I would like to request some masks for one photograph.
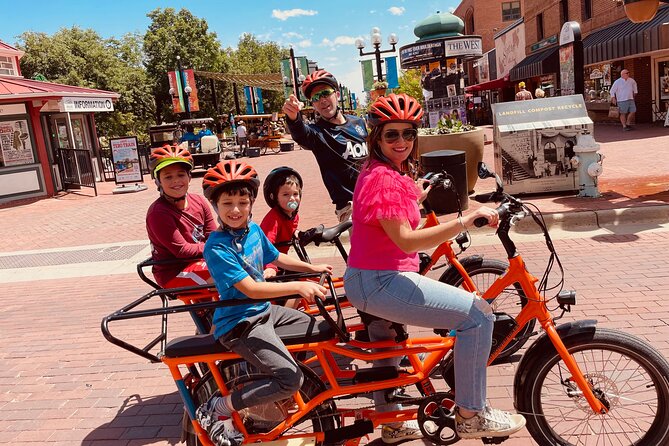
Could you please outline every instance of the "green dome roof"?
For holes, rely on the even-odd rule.
[[[461,36],[464,30],[464,22],[458,17],[448,12],[442,13],[437,12],[436,14],[428,17],[416,25],[414,29],[414,33],[419,39],[419,41],[428,40],[444,37],[448,37]]]

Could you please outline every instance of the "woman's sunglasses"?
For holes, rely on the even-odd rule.
[[[320,99],[330,97],[334,92],[335,94],[335,90],[331,89],[326,89],[316,93],[311,97],[310,102],[313,103],[320,101]]]
[[[400,136],[404,141],[414,141],[417,137],[417,129],[405,129],[402,131],[396,130],[392,129],[394,130],[389,130],[383,133],[382,136],[383,141],[387,143],[393,143],[399,140]]]

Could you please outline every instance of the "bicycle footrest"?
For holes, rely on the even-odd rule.
[[[359,438],[374,432],[374,423],[370,420],[365,419],[361,420],[356,420],[352,425],[339,428],[335,430],[324,431],[324,444],[332,444],[341,443],[347,440],[352,439]]]
[[[510,437],[507,436],[503,437],[488,437],[480,438],[484,445],[485,444],[500,444],[509,439],[509,438]]]
[[[353,380],[356,383],[365,383],[397,378],[399,376],[398,371],[395,367],[391,366],[386,366],[382,367],[376,367],[365,369],[357,370]]]

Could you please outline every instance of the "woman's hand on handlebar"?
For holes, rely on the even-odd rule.
[[[496,227],[499,221],[499,217],[498,212],[494,209],[484,206],[462,217],[462,221],[466,228],[476,227],[480,227],[486,224],[485,221],[487,221],[487,225],[492,227]]]
[[[432,187],[432,184],[429,179],[419,178],[415,182],[417,188],[419,192],[418,204],[421,204],[426,198]]]

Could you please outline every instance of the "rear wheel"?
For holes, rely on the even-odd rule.
[[[520,384],[517,405],[518,411],[527,417],[527,429],[538,444],[544,446],[560,445],[599,446],[617,445],[656,446],[669,444],[669,363],[647,343],[635,337],[618,331],[598,328],[594,333],[577,335],[563,341],[592,388],[596,397],[609,409],[605,415],[594,413],[573,380],[571,374],[554,348],[544,349],[535,360],[528,362],[526,370],[518,370],[518,374],[527,373],[526,379]]]
[[[290,415],[298,409],[292,397],[278,402],[259,405],[244,409],[239,412],[247,431],[253,434],[268,432]],[[329,400],[324,402],[304,417],[283,434],[300,434],[333,430],[339,426],[336,416],[336,407],[333,401]],[[244,360],[240,359],[219,364],[219,368],[224,380],[231,392],[241,389],[253,381],[266,379],[266,376]],[[304,376],[304,381],[300,390],[301,395],[306,403],[317,395],[326,390],[325,386],[318,376],[309,368],[303,364],[299,364]],[[211,374],[207,374],[194,391],[193,399],[196,408],[208,400],[212,395],[221,395]],[[188,446],[200,445],[199,439],[192,429],[188,429],[186,442]]]
[[[467,273],[472,279],[478,290],[483,294],[492,284],[496,280],[505,273],[509,266],[506,262],[493,259],[485,259],[478,257],[471,257],[460,260]],[[515,319],[527,302],[526,298],[520,284],[516,283],[512,288],[507,288],[499,295],[489,302],[494,312],[507,314]],[[529,334],[533,332],[536,321],[532,319],[505,348],[498,357],[499,359],[507,357],[519,350],[529,339]],[[450,267],[440,277],[439,281],[457,287],[462,287],[464,279],[455,268]],[[493,334],[493,343],[504,337]],[[492,349],[497,347],[493,344]]]

